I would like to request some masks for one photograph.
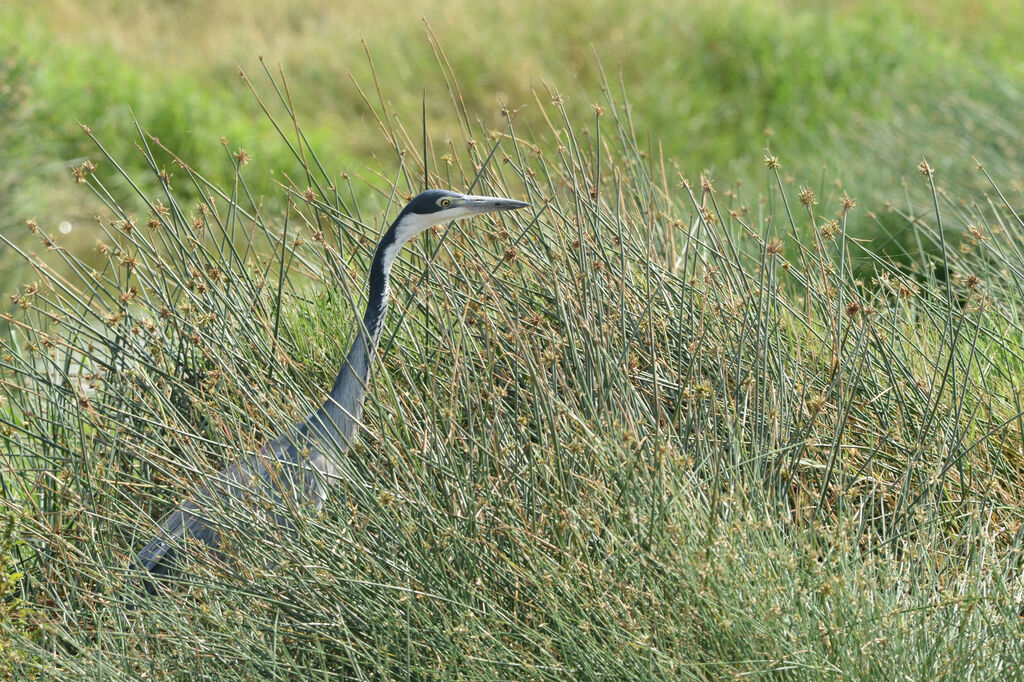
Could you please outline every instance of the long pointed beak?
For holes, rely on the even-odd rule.
[[[470,211],[474,214],[478,214],[501,211],[514,210],[530,206],[529,203],[504,198],[485,196],[465,195],[462,200],[462,207]]]

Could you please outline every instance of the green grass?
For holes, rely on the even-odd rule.
[[[784,679],[1007,679],[1021,660],[1021,347],[1022,223],[998,189],[982,170],[968,186],[933,186],[947,172],[907,169],[910,199],[875,217],[879,224],[904,224],[913,252],[897,265],[848,233],[853,217],[869,211],[830,182],[787,182],[788,156],[760,158],[760,180],[731,186],[688,173],[686,182],[637,134],[624,100],[605,86],[602,115],[577,116],[545,94],[501,128],[467,118],[465,135],[430,145],[432,184],[529,199],[534,210],[428,232],[396,264],[395,300],[365,417],[367,428],[322,516],[299,516],[296,535],[232,543],[226,564],[196,555],[188,577],[136,608],[128,562],[162,517],[214,472],[317,405],[346,348],[373,245],[385,221],[423,176],[418,124],[397,127],[383,145],[404,152],[347,181],[313,163],[315,143],[282,166],[295,185],[270,200],[249,191],[267,171],[220,154],[232,177],[207,185],[202,166],[177,167],[170,190],[159,179],[164,154],[147,136],[119,178],[110,155],[88,180],[105,207],[98,252],[87,262],[59,244],[34,243],[24,254],[35,275],[19,289],[1,353],[4,513],[17,521],[1,570],[25,574],[7,580],[3,660],[12,675],[87,679],[464,678],[483,679],[718,679],[750,675]],[[293,149],[297,136],[286,104],[263,79],[257,88]],[[415,107],[379,110],[385,120],[415,120]]]
[[[0,48],[24,64],[16,79],[26,94],[20,111],[0,112],[0,128],[19,120],[21,129],[4,148],[3,175],[19,177],[9,192],[0,226],[9,237],[32,215],[45,227],[66,220],[83,227],[100,207],[72,191],[65,168],[92,153],[75,122],[89,124],[132,171],[145,170],[134,151],[134,129],[129,110],[170,148],[219,183],[232,177],[218,140],[227,137],[231,151],[243,146],[266,173],[253,174],[254,191],[273,203],[278,197],[270,170],[285,171],[290,160],[237,75],[237,63],[250,72],[258,69],[257,54],[289,70],[292,101],[302,103],[304,127],[331,173],[363,174],[367,158],[389,158],[390,146],[348,74],[362,84],[369,102],[380,109],[373,77],[387,86],[385,100],[408,121],[416,119],[425,90],[429,130],[436,142],[464,137],[466,126],[450,114],[446,81],[435,65],[435,45],[443,45],[471,120],[501,128],[501,107],[522,108],[521,122],[550,140],[541,112],[550,90],[563,94],[572,121],[589,120],[602,83],[597,58],[625,83],[640,147],[692,177],[707,169],[722,182],[741,181],[764,192],[758,152],[767,142],[788,161],[784,173],[795,182],[844,183],[867,210],[850,218],[853,235],[877,239],[876,250],[898,257],[913,247],[905,224],[879,226],[866,216],[891,202],[906,206],[902,181],[925,155],[943,170],[944,181],[981,191],[971,158],[976,155],[1015,188],[1024,177],[1015,133],[1023,124],[1015,39],[1024,23],[1024,10],[994,1],[971,3],[916,1],[899,6],[867,0],[835,4],[798,2],[658,2],[640,9],[627,2],[581,3],[398,3],[347,6],[322,0],[146,6],[107,0],[85,6],[67,0],[41,5],[18,0],[0,23]],[[73,232],[80,255],[94,242],[84,229]],[[378,58],[371,72],[360,37]],[[100,177],[113,178],[116,171],[101,164]],[[928,202],[913,182],[915,198]]]

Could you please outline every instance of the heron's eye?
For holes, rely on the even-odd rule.
[[[451,199],[447,198],[444,198],[438,201],[439,205],[444,208],[447,207],[451,205]]]

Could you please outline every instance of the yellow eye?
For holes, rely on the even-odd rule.
[[[452,200],[448,198],[444,198],[439,201],[439,205],[442,207],[446,207],[450,206]]]

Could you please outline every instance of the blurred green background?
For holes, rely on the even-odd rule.
[[[566,99],[575,125],[588,125],[601,95],[601,67],[615,90],[623,86],[637,133],[674,168],[692,178],[709,169],[720,187],[740,180],[756,190],[766,183],[762,151],[769,144],[793,184],[841,186],[865,208],[852,228],[883,251],[898,252],[900,219],[879,219],[874,214],[891,201],[911,215],[917,208],[901,180],[914,174],[923,155],[939,172],[939,182],[979,188],[974,158],[982,159],[1004,187],[1021,190],[1022,64],[1017,46],[1024,27],[1024,6],[996,1],[911,0],[897,4],[875,0],[835,2],[706,0],[633,3],[622,0],[551,2],[536,0],[482,3],[465,0],[346,3],[317,0],[225,2],[100,0],[92,2],[12,0],[0,14],[0,227],[19,239],[30,216],[50,233],[64,220],[76,227],[64,245],[92,245],[88,217],[100,210],[89,192],[73,183],[68,166],[101,157],[77,124],[87,124],[121,164],[142,167],[133,119],[215,182],[233,177],[228,152],[244,146],[261,172],[249,172],[257,191],[278,198],[271,171],[289,171],[295,164],[238,74],[239,66],[260,84],[260,54],[271,69],[283,68],[304,128],[329,172],[395,174],[398,162],[354,83],[376,104],[378,95],[366,53],[371,53],[381,94],[409,130],[417,132],[424,93],[430,134],[436,146],[458,127],[430,32],[457,78],[469,115],[489,127],[502,127],[501,106],[522,107],[518,125],[547,129],[542,108],[554,91]]]

